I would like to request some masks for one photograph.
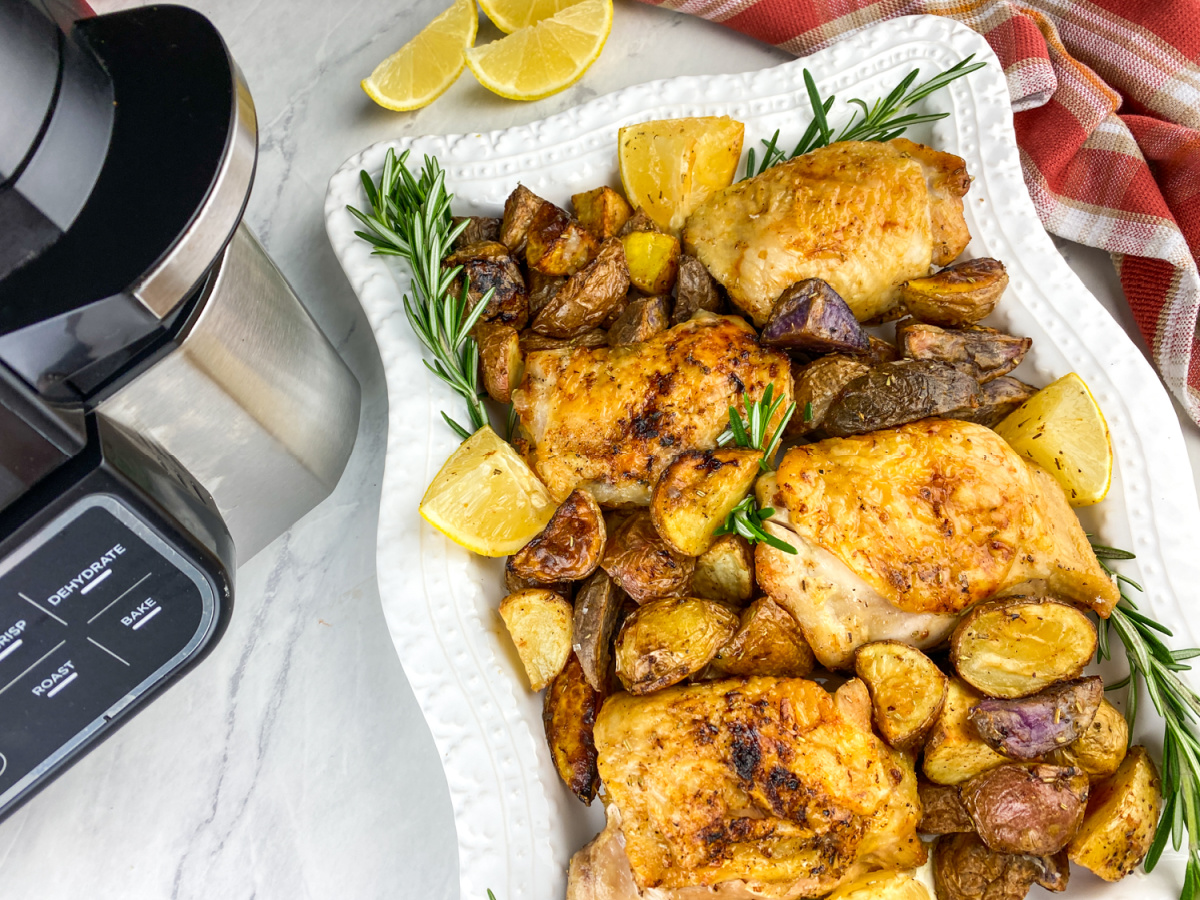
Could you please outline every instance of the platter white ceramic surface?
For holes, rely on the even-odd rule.
[[[490,887],[500,900],[562,900],[568,857],[599,830],[603,814],[580,805],[557,780],[543,739],[540,697],[530,693],[495,609],[503,593],[500,564],[474,557],[427,526],[416,513],[422,491],[458,442],[440,420],[441,409],[460,416],[462,403],[425,370],[401,305],[409,280],[405,266],[371,255],[345,205],[366,206],[359,179],[362,168],[377,177],[387,148],[412,149],[411,164],[432,153],[443,163],[457,214],[497,215],[518,180],[545,198],[568,207],[570,194],[604,184],[619,186],[614,156],[618,126],[656,118],[727,114],[745,123],[747,149],[780,128],[784,145],[799,138],[809,119],[801,69],[810,69],[825,95],[877,98],[916,65],[924,79],[974,53],[989,67],[953,84],[930,101],[953,115],[911,136],[963,157],[974,178],[965,212],[973,239],[965,256],[993,256],[1005,262],[1012,281],[993,323],[1034,339],[1033,352],[1016,374],[1038,385],[1074,369],[1088,382],[1108,418],[1118,464],[1107,501],[1082,512],[1085,527],[1139,557],[1127,570],[1146,587],[1145,607],[1176,629],[1176,640],[1194,647],[1198,634],[1183,606],[1200,577],[1195,541],[1200,525],[1184,443],[1168,396],[1142,354],[1065,264],[1040,224],[1022,178],[1004,75],[986,43],[977,34],[947,19],[921,15],[883,23],[805,59],[750,74],[679,78],[626,89],[539,122],[494,133],[421,137],[374,145],[348,160],[330,180],[325,209],[329,239],[373,327],[385,370],[389,400],[389,430],[377,549],[379,589],[391,635],[443,759],[457,824],[462,898],[484,900]],[[1151,877],[1138,873],[1111,887],[1076,868],[1067,898],[1176,898],[1183,871],[1178,857],[1168,857]],[[1156,721],[1144,714],[1142,730],[1153,746]]]

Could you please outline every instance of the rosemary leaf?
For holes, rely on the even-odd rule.
[[[467,223],[453,224],[449,209],[452,197],[445,189],[445,173],[435,158],[427,156],[417,178],[407,168],[408,149],[398,156],[389,148],[378,183],[373,182],[366,171],[359,173],[371,213],[346,207],[367,229],[355,233],[372,246],[374,255],[400,256],[412,269],[412,294],[402,296],[405,314],[417,337],[434,361],[423,360],[430,371],[452,388],[466,403],[470,428],[468,429],[443,412],[446,423],[460,438],[465,438],[488,422],[481,398],[478,374],[478,346],[470,332],[493,296],[490,290],[468,311],[468,287],[464,280],[457,296],[450,287],[462,273],[461,266],[444,271],[441,264]]]

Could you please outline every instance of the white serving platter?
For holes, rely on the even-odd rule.
[[[673,79],[632,87],[532,124],[489,133],[418,137],[376,144],[347,160],[330,180],[325,205],[327,235],[374,331],[385,370],[389,402],[387,454],[380,509],[377,554],[378,587],[392,638],[442,757],[456,820],[463,900],[484,900],[488,888],[501,900],[562,900],[568,857],[600,829],[602,812],[581,806],[556,778],[543,737],[540,696],[530,693],[495,609],[503,591],[499,562],[476,558],[426,525],[416,512],[425,487],[458,442],[439,414],[461,415],[461,401],[426,371],[401,303],[410,281],[404,264],[371,255],[345,205],[366,207],[358,172],[379,176],[386,150],[412,148],[411,167],[430,153],[445,167],[456,214],[497,215],[518,180],[544,198],[568,207],[571,194],[603,184],[619,186],[615,156],[617,127],[649,119],[726,114],[746,123],[746,149],[781,129],[783,146],[799,138],[810,118],[802,71],[809,68],[824,94],[875,99],[916,66],[925,79],[974,53],[988,67],[954,83],[927,102],[952,115],[909,136],[963,157],[974,180],[965,205],[972,240],[965,257],[992,256],[1004,261],[1012,280],[993,324],[1034,339],[1033,349],[1017,375],[1038,385],[1074,369],[1088,382],[1109,420],[1117,463],[1110,495],[1102,504],[1082,511],[1084,526],[1112,545],[1132,549],[1139,559],[1125,570],[1146,587],[1144,607],[1175,629],[1177,645],[1196,646],[1198,632],[1185,612],[1184,600],[1200,579],[1200,555],[1194,550],[1200,522],[1188,459],[1175,414],[1160,380],[1129,338],[1065,264],[1038,220],[1022,177],[1005,79],[996,58],[980,35],[946,18],[920,16],[886,21],[812,56],[755,73]],[[1108,886],[1078,867],[1073,873],[1068,898],[1175,898],[1182,882],[1182,858],[1169,852],[1157,870]],[[1157,722],[1144,702],[1141,728],[1157,759]]]

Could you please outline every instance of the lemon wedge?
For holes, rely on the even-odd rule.
[[[744,124],[725,116],[650,121],[621,128],[618,135],[618,157],[621,180],[629,203],[634,207],[641,206],[659,227],[677,236],[690,213],[708,197],[732,183],[740,157],[744,134]]]
[[[480,0],[479,6],[491,21],[505,34],[510,34],[522,28],[530,26],[555,15],[563,9],[580,1],[578,0]]]
[[[1060,378],[1034,395],[997,425],[995,430],[1019,453],[1048,471],[1062,485],[1071,506],[1078,507],[1099,503],[1106,495],[1111,485],[1113,455],[1109,430],[1103,414],[1086,384],[1077,374],[1071,373]]]
[[[506,98],[522,100],[536,100],[560,91],[576,82],[599,56],[611,30],[613,13],[612,0],[582,0],[562,9],[551,17],[515,31],[503,39],[466,51],[466,64],[484,87]]]
[[[449,458],[434,478],[421,501],[419,512],[424,519],[456,543],[483,556],[496,557],[508,555],[521,548],[545,527],[557,506],[550,492],[508,443],[503,440],[488,426],[484,426],[464,442]]]
[[[478,14],[474,0],[457,0],[452,6],[438,16],[401,49],[380,63],[370,75],[360,83],[362,88],[373,101],[386,108],[399,111],[413,110],[426,106],[446,91],[462,72],[465,64],[464,54],[474,43],[478,26]]]

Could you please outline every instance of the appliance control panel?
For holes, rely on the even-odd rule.
[[[81,499],[0,563],[0,811],[59,765],[134,702],[193,656],[211,637],[217,617],[217,593],[205,574],[166,542],[133,511],[113,496],[98,494]]]

